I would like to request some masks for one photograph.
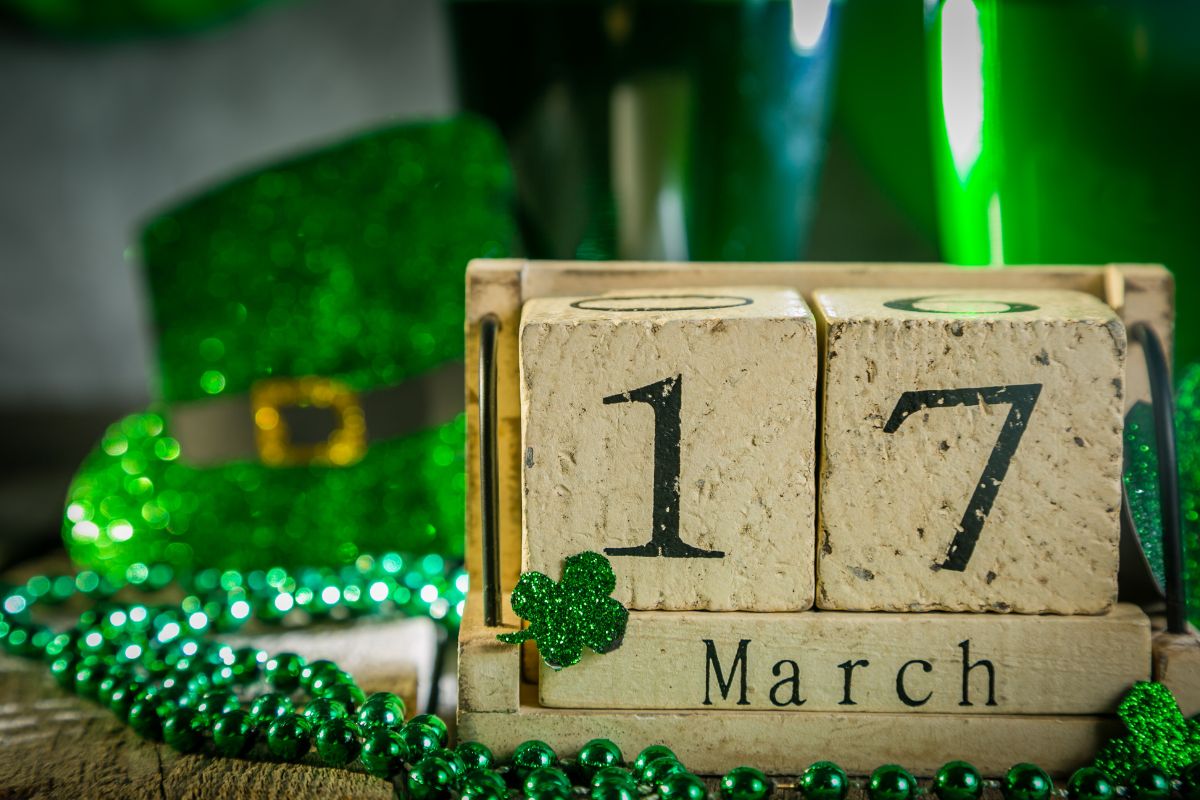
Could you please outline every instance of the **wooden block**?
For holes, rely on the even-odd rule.
[[[538,299],[524,305],[521,332],[521,391],[524,456],[524,568],[559,577],[564,558],[585,550],[604,551],[612,559],[618,582],[615,596],[629,607],[646,609],[791,610],[809,608],[812,602],[815,500],[816,334],[814,319],[797,293],[787,289],[741,287],[669,291],[609,293],[601,296]]]
[[[820,612],[777,613],[631,612],[623,646],[607,655],[586,654],[578,665],[558,672],[543,667],[540,678],[540,703],[546,707],[662,709],[944,713],[949,714],[1110,714],[1133,682],[1150,678],[1150,621],[1137,605],[1122,604],[1101,616],[1050,616],[925,613]]]
[[[854,610],[942,610],[1080,614],[1101,613],[1115,601],[1119,523],[1125,332],[1113,310],[1092,296],[1066,291],[923,291],[916,295],[895,290],[837,289],[815,291],[814,301],[822,326],[825,362],[817,604],[820,608]]]
[[[1156,631],[1153,637],[1153,679],[1166,685],[1174,695],[1184,715],[1190,718],[1200,713],[1200,637],[1194,631],[1186,634],[1171,634],[1164,631]]]
[[[1124,728],[1115,718],[1090,716],[1041,716],[908,714],[904,713],[853,714],[826,712],[786,714],[769,711],[640,711],[546,709],[536,704],[535,687],[527,686],[519,713],[458,713],[459,738],[485,741],[500,759],[508,758],[517,745],[532,738],[548,742],[561,757],[573,757],[584,742],[597,737],[611,738],[627,754],[635,754],[650,744],[667,743],[690,769],[702,774],[717,774],[748,763],[777,775],[797,775],[816,760],[834,760],[851,774],[864,775],[883,763],[900,763],[919,775],[929,776],[950,759],[967,759],[987,776],[1000,777],[1013,763],[1035,762],[1055,776],[1064,776],[1091,762],[1101,744]]]
[[[482,624],[481,597],[478,591],[472,591],[468,597],[459,634],[458,649],[458,702],[460,708],[488,712],[515,712],[519,705],[519,693],[521,681],[521,647],[501,642],[496,638],[498,634],[520,630],[512,611],[506,607],[502,612],[503,627],[489,628]]]

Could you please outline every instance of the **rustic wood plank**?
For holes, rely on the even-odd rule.
[[[771,711],[607,710],[548,709],[538,705],[536,686],[523,686],[522,705],[517,713],[483,713],[458,710],[459,737],[484,741],[502,758],[508,757],[519,742],[537,738],[550,744],[564,757],[572,757],[583,743],[594,737],[612,738],[624,751],[634,753],[652,743],[667,743],[690,769],[705,774],[720,774],[735,766],[750,764],[776,775],[796,775],[814,761],[831,759],[853,774],[865,774],[883,763],[900,763],[917,774],[930,775],[951,758],[968,760],[988,776],[999,776],[1016,762],[1036,762],[1052,774],[1065,775],[1090,762],[1100,745],[1123,727],[1115,718],[1092,716],[1004,716],[887,713],[847,714],[833,712],[781,713]]]

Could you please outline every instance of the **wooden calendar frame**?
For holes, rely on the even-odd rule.
[[[526,739],[539,738],[567,751],[593,737],[610,737],[627,750],[666,740],[696,772],[720,772],[748,759],[769,772],[792,775],[819,758],[833,759],[858,774],[890,760],[920,773],[932,774],[949,754],[971,761],[987,774],[999,774],[1018,761],[1035,761],[1054,773],[1066,773],[1083,764],[1120,725],[1113,717],[741,711],[585,710],[543,708],[538,704],[536,654],[530,645],[519,648],[497,642],[496,633],[515,630],[520,623],[502,601],[497,626],[485,626],[482,608],[484,521],[495,527],[498,552],[488,560],[495,565],[500,598],[507,598],[521,571],[521,432],[517,335],[523,303],[532,298],[594,294],[612,290],[764,285],[793,287],[809,301],[814,288],[832,287],[1007,289],[1067,289],[1086,292],[1107,301],[1130,327],[1143,321],[1165,342],[1171,343],[1174,317],[1172,275],[1157,265],[1045,266],[970,269],[939,264],[772,263],[768,264],[551,262],[516,260],[479,260],[468,266],[466,288],[467,562],[472,588],[459,637],[459,737],[487,741],[501,756]],[[1170,684],[1189,715],[1200,711],[1200,640],[1194,634],[1174,635],[1158,631],[1153,639],[1154,676]],[[495,435],[480,439],[480,341],[494,351]],[[1131,339],[1126,403],[1149,398],[1149,385],[1137,343]],[[481,448],[494,448],[487,456],[495,465],[492,476],[480,475]],[[481,480],[495,482],[494,490],[481,494]],[[483,496],[495,498],[490,509],[480,503]]]

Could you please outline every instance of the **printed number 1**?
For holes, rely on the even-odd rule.
[[[653,457],[653,497],[652,532],[650,541],[640,546],[604,548],[606,555],[681,558],[724,558],[724,552],[698,548],[683,542],[680,536],[679,502],[680,498],[680,467],[682,375],[676,375],[636,389],[602,398],[604,404],[636,402],[649,404],[654,415]]]
[[[983,472],[977,483],[944,561],[937,565],[944,570],[964,571],[976,545],[981,531],[1024,432],[1041,391],[1042,384],[1026,384],[971,388],[909,391],[901,395],[883,429],[885,433],[895,433],[909,416],[921,410],[985,404],[1011,404],[1009,412]]]

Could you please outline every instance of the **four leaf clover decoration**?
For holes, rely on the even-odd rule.
[[[584,646],[598,653],[608,653],[621,645],[629,612],[611,596],[616,584],[615,576],[607,557],[590,550],[565,559],[562,579],[557,583],[541,572],[529,572],[522,574],[511,596],[511,606],[514,612],[529,623],[528,627],[518,632],[497,635],[502,642],[515,644],[534,639],[545,664],[557,670],[579,663]]]
[[[1177,775],[1186,766],[1200,760],[1200,723],[1184,716],[1171,692],[1165,685],[1155,682],[1139,682],[1134,684],[1118,707],[1118,715],[1127,728],[1127,735],[1113,738],[1102,747],[1096,762],[1113,780],[1126,781],[1141,767],[1151,765],[1158,767],[1171,776]]]

